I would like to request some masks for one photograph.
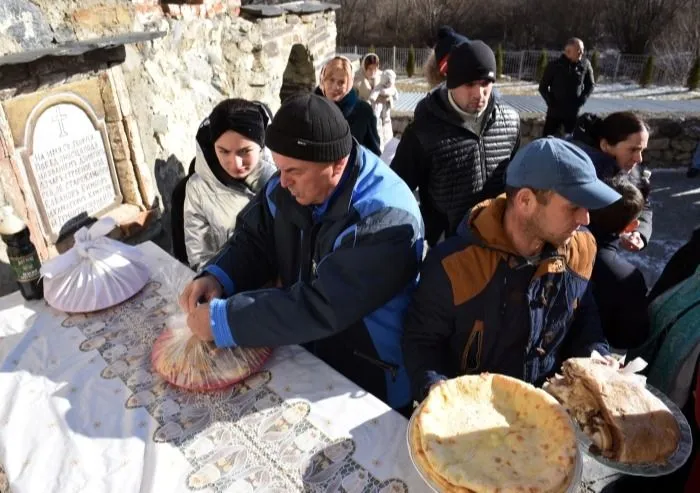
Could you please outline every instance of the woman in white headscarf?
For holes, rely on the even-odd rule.
[[[379,68],[379,57],[373,53],[368,53],[362,58],[360,67],[355,76],[354,86],[357,91],[359,98],[364,101],[370,102],[371,93],[380,82],[381,78],[381,71]]]

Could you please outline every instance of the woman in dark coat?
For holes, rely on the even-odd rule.
[[[381,156],[380,145],[380,139],[377,128],[377,121],[371,106],[367,102],[360,100],[356,92],[353,88],[353,74],[350,60],[341,56],[336,56],[327,62],[321,70],[319,87],[316,89],[316,93],[324,96],[336,103],[349,123],[352,135],[360,144],[378,156]]]
[[[624,174],[642,193],[645,199],[645,207],[640,216],[637,230],[620,237],[620,245],[628,251],[640,251],[648,244],[652,231],[652,212],[648,199],[650,191],[649,177],[651,173],[642,166],[642,155],[648,144],[649,136],[649,127],[642,119],[632,112],[617,112],[609,115],[604,119],[589,113],[580,116],[572,136],[571,140],[588,154],[595,166],[598,178],[605,180]]]

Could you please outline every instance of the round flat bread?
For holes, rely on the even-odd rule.
[[[448,491],[473,491],[478,493],[535,492],[555,492],[564,491],[574,471],[577,451],[575,432],[565,411],[554,398],[545,392],[516,379],[499,375],[483,374],[456,378],[433,388],[416,418],[420,443],[414,453],[427,462],[428,469],[442,480],[437,482],[446,487]]]
[[[410,435],[411,441],[410,445],[412,450],[412,455],[413,459],[420,469],[423,474],[429,478],[431,482],[438,486],[442,492],[459,493],[474,493],[472,490],[454,485],[448,482],[432,470],[426,454],[422,448],[421,433],[418,419],[414,419],[410,423],[413,429]]]

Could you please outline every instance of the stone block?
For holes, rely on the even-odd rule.
[[[100,91],[105,111],[105,121],[109,123],[120,122],[123,116],[121,110],[118,99],[118,96],[110,81],[109,73],[105,72],[99,75]]]
[[[280,49],[278,43],[275,41],[270,41],[263,46],[263,50],[267,56],[272,57],[276,57],[280,55]]]
[[[79,39],[90,39],[90,36],[95,37],[95,34],[102,34],[131,31],[133,21],[133,12],[131,6],[122,4],[123,5],[110,5],[94,6],[76,9],[70,15],[76,29],[76,33]]]
[[[0,159],[7,158],[12,155],[14,146],[12,144],[12,139],[10,135],[6,137],[0,132]]]
[[[114,161],[116,162],[126,160],[129,156],[129,150],[127,138],[124,128],[120,120],[119,122],[107,123],[107,131]]]
[[[301,19],[299,16],[295,15],[287,15],[286,20],[287,24],[294,25],[301,23]]]
[[[644,161],[648,163],[654,163],[655,161],[659,161],[663,159],[663,152],[664,151],[660,150],[651,149],[644,152]]]
[[[142,200],[147,208],[152,207],[156,200],[156,191],[153,182],[150,169],[146,160],[139,129],[138,124],[133,116],[129,116],[124,118],[123,122],[126,133],[128,139],[130,155],[136,178],[138,182]]]
[[[242,52],[247,53],[252,53],[254,48],[254,45],[247,39],[243,39],[238,45],[238,47]],[[231,59],[226,55],[228,54],[223,55],[228,59]]]
[[[661,161],[665,163],[668,163],[673,162],[675,156],[675,152],[671,150],[664,150],[666,151],[661,151]]]
[[[653,125],[655,131],[653,132],[654,136],[673,138],[683,134],[683,126],[681,122],[677,120],[660,120]]]
[[[653,137],[649,139],[647,150],[665,150],[669,148],[670,144],[670,138],[662,137],[656,138]]]
[[[671,141],[671,147],[672,149],[684,152],[690,152],[694,150],[698,144],[698,142],[694,140],[684,139],[675,139]]]
[[[121,67],[113,67],[107,72],[110,80],[110,84],[116,93],[116,95],[122,117],[126,117],[132,114],[131,102],[129,93]]]
[[[674,162],[686,165],[686,164],[690,164],[693,154],[690,152],[677,152],[674,156]]]
[[[143,205],[142,203],[138,185],[131,161],[127,158],[123,159],[115,159],[114,162],[116,171],[121,188],[121,192],[125,202],[130,204],[139,205]]]

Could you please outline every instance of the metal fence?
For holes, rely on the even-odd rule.
[[[611,52],[599,53],[598,80],[611,83],[618,82],[636,82],[640,79],[647,59],[647,55],[634,55]],[[655,56],[652,83],[660,85],[685,85],[695,57],[690,53],[677,53],[673,54]],[[525,50],[521,51],[504,51],[503,75],[513,79],[532,81],[536,79],[537,67],[542,51]],[[399,75],[406,75],[406,66],[408,59],[409,48],[395,47],[378,47],[373,50],[380,59],[382,67],[391,68]],[[338,46],[336,50],[338,54],[352,54],[363,56],[370,52],[370,47],[358,46]],[[416,48],[416,73],[420,74],[421,68],[429,56],[432,50],[428,48]],[[559,57],[562,52],[556,51],[547,51],[548,61]]]

